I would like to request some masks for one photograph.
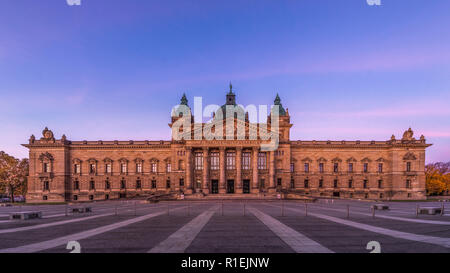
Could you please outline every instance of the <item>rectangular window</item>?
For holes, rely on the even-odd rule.
[[[295,188],[295,180],[292,178],[290,182],[290,186],[291,188]]]
[[[75,164],[74,166],[74,170],[75,174],[80,174],[81,172],[80,164]]]
[[[219,153],[216,152],[212,152],[210,155],[211,165],[211,170],[219,170]]]
[[[258,153],[258,169],[261,170],[265,170],[266,168],[266,153],[262,152],[260,153]]]
[[[170,189],[171,185],[171,181],[168,179],[166,182],[166,188],[169,189]]]
[[[49,191],[49,181],[44,181],[44,191]]]
[[[182,178],[180,178],[179,183],[180,186],[184,186],[184,179]]]
[[[126,163],[122,163],[121,166],[121,173],[127,173],[127,164]]]
[[[171,171],[171,163],[167,163],[167,167],[166,165],[167,168],[166,169],[169,174]]]
[[[383,186],[383,181],[382,180],[378,180],[378,188],[382,188]]]
[[[152,180],[151,183],[151,188],[154,189],[155,189],[157,185],[155,184],[157,184],[156,181],[157,180]]]
[[[304,181],[304,187],[307,188],[309,187],[309,181],[310,180],[306,179]]]
[[[260,181],[260,188],[263,189],[264,189],[265,185],[265,181],[266,180],[262,179]]]
[[[136,187],[137,189],[141,189],[141,180],[137,179],[139,180],[136,180]]]
[[[319,163],[319,172],[322,173],[324,172],[324,163]]]
[[[126,187],[126,182],[123,178],[121,181],[121,189],[125,189]]]
[[[75,190],[79,190],[79,182],[80,181],[76,180],[74,182],[74,188]]]
[[[348,171],[351,173],[353,173],[353,163],[349,163],[348,167]]]
[[[407,172],[411,172],[411,162],[407,162],[406,165],[406,170]]]
[[[378,166],[378,171],[379,173],[383,173],[383,163],[379,163]]]
[[[277,185],[280,186],[282,185],[282,180],[283,179],[279,178],[277,180]]]
[[[235,153],[233,152],[227,152],[226,155],[226,169],[229,170],[234,170],[235,168]]]
[[[105,189],[109,190],[111,188],[109,180],[106,180],[105,183]]]
[[[195,170],[203,170],[203,153],[199,152],[195,153]]]
[[[43,163],[43,172],[45,173],[49,173],[50,171],[49,163]]]
[[[293,173],[295,169],[294,167],[295,167],[294,163],[291,163],[290,166],[290,172]]]
[[[364,163],[363,166],[363,172],[366,173],[368,172],[368,163]]]
[[[309,163],[305,163],[304,166],[304,171],[305,173],[309,173]]]
[[[322,188],[323,186],[323,179],[320,179],[319,182],[319,188]]]
[[[348,182],[348,187],[351,188],[353,187],[353,180],[350,179]]]
[[[94,190],[95,188],[95,182],[91,180],[90,183],[90,190]]]
[[[409,188],[407,189],[411,188],[411,181],[410,180],[406,180],[406,188]]]
[[[136,172],[138,173],[142,173],[142,163],[137,163],[136,166]]]
[[[243,152],[242,155],[242,169],[244,170],[248,170],[250,169],[251,161],[251,153],[247,152]]]
[[[153,173],[157,173],[157,163],[151,163],[151,172]]]
[[[338,163],[334,163],[334,169],[333,169],[336,174],[339,170],[339,164]]]
[[[107,174],[110,174],[112,172],[111,163],[110,165],[109,163],[105,165],[105,170]]]
[[[368,180],[364,180],[363,183],[363,187],[364,189],[368,188]]]
[[[338,186],[338,181],[336,178],[334,181],[334,188],[337,188]]]
[[[96,165],[94,164],[89,164],[89,170],[90,174],[95,174],[96,172]]]

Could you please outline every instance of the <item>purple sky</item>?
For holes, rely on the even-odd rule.
[[[194,96],[202,96],[204,104],[223,104],[229,81],[233,83],[239,104],[271,105],[278,92],[294,123],[290,139],[317,140],[388,140],[393,133],[398,139],[410,125],[418,137],[422,134],[434,145],[428,149],[427,162],[450,160],[450,0],[382,0],[382,6],[368,6],[365,0],[292,0],[202,1],[180,0],[165,1],[131,0],[82,0],[82,6],[68,6],[65,0],[3,0],[0,11],[0,149],[18,157],[27,157],[27,149],[20,146],[33,134],[39,137],[47,125],[59,139],[63,133],[71,140],[148,140],[170,139],[170,111],[185,91],[191,104]]]

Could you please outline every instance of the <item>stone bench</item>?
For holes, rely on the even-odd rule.
[[[372,209],[379,210],[389,210],[389,206],[385,204],[375,204],[371,206]]]
[[[42,218],[42,212],[38,211],[30,211],[28,212],[15,212],[10,214],[10,220],[26,220],[31,219]]]
[[[92,208],[90,207],[77,207],[79,208],[74,208],[72,209],[72,213],[90,213],[92,212]]]
[[[441,214],[442,210],[442,208],[440,207],[419,207],[418,210],[418,214],[425,214],[432,215]]]

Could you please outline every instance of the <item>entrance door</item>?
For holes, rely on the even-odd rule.
[[[211,180],[211,193],[214,194],[218,194],[219,190],[218,190],[219,188],[218,183],[219,185],[218,180]]]
[[[234,193],[234,180],[228,180],[227,183],[227,193],[231,194]]]
[[[243,180],[243,193],[245,194],[249,194],[250,192],[250,180]]]

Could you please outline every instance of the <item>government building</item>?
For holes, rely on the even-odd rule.
[[[57,140],[52,131],[45,128],[40,139],[31,136],[28,143],[23,145],[29,149],[30,164],[27,199],[29,203],[101,200],[146,196],[152,194],[171,194],[188,198],[265,198],[293,194],[302,196],[389,200],[418,200],[426,198],[425,183],[425,150],[432,144],[427,144],[423,135],[417,140],[411,129],[405,131],[400,140],[393,135],[390,139],[382,141],[290,140],[291,121],[288,109],[284,109],[278,94],[274,102],[278,115],[268,114],[267,123],[250,123],[247,112],[236,104],[236,97],[230,84],[230,90],[226,95],[226,103],[218,110],[210,123],[194,123],[187,100],[184,94],[179,106],[189,110],[187,114],[174,110],[171,118],[172,140],[156,141],[117,140],[109,141],[71,141],[64,135]],[[275,151],[261,148],[269,142],[268,137],[275,135],[279,139]],[[227,137],[210,139],[205,132],[214,134],[223,130]],[[235,110],[232,115],[227,112],[228,106]],[[244,133],[238,136],[239,129]],[[252,137],[251,132],[258,132]],[[183,123],[182,127],[174,126]]]

